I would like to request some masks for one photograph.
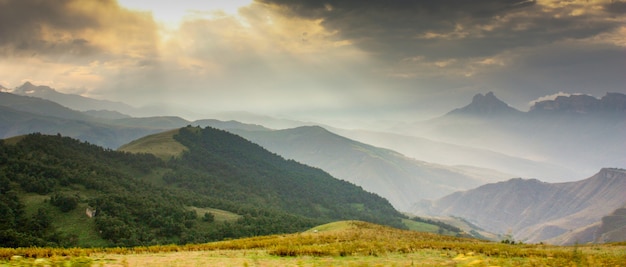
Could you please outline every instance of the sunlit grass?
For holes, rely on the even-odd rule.
[[[415,231],[424,232],[436,233],[439,229],[439,227],[438,226],[422,222],[412,221],[414,220],[403,219],[403,223],[411,230]]]
[[[402,230],[356,221],[345,221],[318,226],[307,232],[294,234],[263,236],[201,244],[176,245],[124,248],[93,248],[89,249],[67,248],[38,248],[0,249],[0,266],[25,266],[34,265],[36,260],[48,261],[50,266],[78,266],[71,262],[82,262],[76,264],[90,264],[94,266],[626,266],[626,244],[586,245],[575,246],[515,245]]]
[[[219,209],[210,208],[188,207],[191,210],[195,211],[197,215],[201,218],[206,212],[210,213],[214,215],[214,219],[216,222],[235,221],[243,216],[227,211]]]
[[[178,157],[185,151],[189,149],[174,139],[173,136],[178,133],[178,129],[175,130],[167,131],[165,132],[147,136],[134,141],[119,148],[118,150],[121,151],[133,153],[145,153],[152,154],[164,160],[168,160],[172,157]]]

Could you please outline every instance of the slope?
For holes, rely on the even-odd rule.
[[[455,191],[472,188],[488,182],[480,175],[471,175],[468,170],[423,162],[408,158],[394,151],[375,147],[334,134],[319,126],[307,126],[290,129],[270,131],[250,131],[234,129],[229,130],[284,157],[298,161],[324,170],[336,177],[361,186],[366,190],[380,195],[390,200],[393,205],[400,210],[406,210],[414,203],[424,198],[433,199]]]
[[[175,139],[189,149],[189,153],[184,153],[180,159],[174,160],[178,167],[190,175],[175,174],[167,177],[169,182],[194,190],[201,194],[220,195],[229,199],[271,206],[278,209],[314,218],[340,219],[349,218],[361,219],[400,226],[399,219],[400,214],[392,208],[386,200],[374,194],[368,193],[350,183],[338,180],[320,170],[292,161],[288,161],[277,155],[269,152],[256,144],[225,131],[208,128],[185,127],[181,129]]]
[[[516,239],[528,242],[552,241],[558,244],[559,237],[571,231],[581,231],[601,221],[600,219],[626,204],[626,195],[622,194],[626,186],[626,171],[619,169],[602,169],[599,173],[587,179],[575,182],[550,184],[536,180],[513,179],[508,181],[485,185],[475,189],[463,192],[458,192],[429,203],[424,203],[413,210],[416,214],[425,213],[436,215],[452,215],[462,217],[489,231],[504,234],[510,231]]]
[[[237,136],[213,129],[182,128],[174,138],[190,149],[179,157],[166,163],[149,154],[112,151],[66,137],[32,134],[0,143],[0,209],[4,215],[0,220],[0,246],[29,246],[33,245],[72,246],[111,245],[118,246],[200,242],[246,236],[300,231],[321,223],[342,219],[359,219],[401,227],[401,215],[384,199],[348,183],[337,180],[322,171],[280,158]],[[85,209],[93,211],[94,218],[85,217]],[[215,218],[227,213],[230,219]]]
[[[179,134],[179,129],[175,129],[143,137],[121,146],[118,150],[119,151],[134,153],[145,153],[154,155],[164,160],[169,160],[170,158],[182,156],[182,152],[189,150],[174,139],[174,135]]]
[[[596,234],[596,241],[603,242],[616,242],[626,240],[626,205],[614,211],[610,214],[602,218],[601,224]]]

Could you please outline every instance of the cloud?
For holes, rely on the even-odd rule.
[[[559,92],[554,94],[543,96],[529,102],[528,105],[528,106],[532,106],[536,104],[538,102],[550,100],[555,100],[557,97],[562,96],[568,97],[572,95],[577,95],[575,94],[567,93],[560,91]]]
[[[164,102],[179,106],[194,107],[201,112],[208,110],[244,110],[263,113],[304,114],[372,114],[379,111],[407,111],[409,117],[437,115],[465,104],[474,94],[492,91],[518,108],[524,108],[530,99],[560,91],[589,93],[621,90],[626,82],[623,71],[626,48],[626,16],[622,15],[623,1],[551,0],[523,1],[516,0],[368,1],[258,0],[234,14],[214,12],[185,17],[178,28],[160,27],[151,14],[124,9],[113,0],[90,1],[70,0],[0,0],[0,78],[13,86],[24,80],[49,81],[48,85],[67,92],[80,92],[85,95],[124,101],[136,105],[153,105]]]
[[[43,0],[1,0],[0,6],[0,57],[26,57],[41,56],[48,57],[52,60],[79,60],[97,54],[108,54],[112,56],[123,54],[127,56],[152,56],[156,42],[156,25],[149,14],[132,12],[119,7],[115,0],[88,1],[70,0],[47,1]]]
[[[624,1],[609,1],[611,2],[605,4],[604,7],[608,12],[613,14],[616,15],[624,15],[622,14],[626,13],[626,2]]]
[[[128,69],[119,74],[101,89],[108,95],[115,95],[117,99],[125,98],[143,102],[167,100],[172,103],[207,110],[229,110],[246,109],[258,112],[299,111],[318,109],[330,110],[346,108],[358,102],[368,102],[373,104],[373,99],[380,100],[376,86],[378,82],[366,76],[374,63],[359,48],[344,40],[321,25],[319,20],[290,17],[258,3],[241,9],[238,16],[222,14],[211,17],[188,19],[177,30],[168,33],[168,40],[162,44],[158,60],[142,69]]]
[[[120,7],[115,0],[84,1],[76,0],[60,0],[56,1],[36,0],[0,0],[0,55],[3,77],[15,84],[19,81],[47,81],[46,84],[61,89],[89,88],[86,93],[116,79],[118,75],[132,69],[145,69],[147,65],[158,61],[160,40],[158,28],[149,13],[135,12]]]
[[[459,0],[427,1],[327,1],[323,2],[308,0],[295,1],[277,0],[256,0],[281,9],[286,14],[321,20],[324,27],[339,34],[365,50],[386,60],[397,61],[410,57],[421,56],[435,60],[439,60],[452,57],[456,58],[481,57],[496,54],[509,49],[547,43],[572,38],[586,38],[618,27],[622,22],[607,18],[602,2],[576,1],[523,1],[511,0],[507,1],[493,0],[467,1]]]

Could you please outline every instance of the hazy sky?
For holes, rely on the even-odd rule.
[[[39,85],[48,85],[63,92],[121,101],[137,106],[161,103],[198,112],[245,111],[303,119],[343,118],[416,120],[438,115],[469,102],[474,94],[492,91],[500,98],[518,109],[527,110],[532,100],[561,92],[590,94],[600,98],[607,92],[626,92],[626,1],[569,0],[565,1],[473,0],[441,0],[425,1],[393,0],[378,1],[356,0],[258,0],[220,1],[179,0],[175,1],[115,0],[0,0],[0,85],[12,89],[27,80]]]

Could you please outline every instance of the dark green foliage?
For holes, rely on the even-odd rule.
[[[203,221],[208,222],[213,222],[215,219],[214,215],[212,213],[208,212],[206,212],[203,217]]]
[[[105,214],[101,214],[95,218],[97,230],[98,229],[104,238],[112,241],[115,243],[129,243],[128,239],[132,240],[133,231],[131,229],[128,224],[121,219],[116,217],[109,216]]]
[[[69,236],[63,236],[51,227],[51,217],[46,210],[41,209],[32,217],[25,216],[23,205],[19,198],[20,192],[29,192],[45,194],[71,186],[79,185],[89,190],[94,190],[96,195],[87,201],[95,208],[103,214],[110,212],[111,218],[122,222],[123,228],[112,230],[102,226],[102,237],[112,241],[110,245],[122,245],[131,244],[131,240],[138,244],[157,242],[161,239],[147,235],[136,229],[149,228],[148,223],[139,220],[140,216],[151,210],[159,210],[156,216],[176,218],[185,218],[183,204],[169,194],[159,195],[160,190],[133,178],[148,173],[150,169],[164,166],[163,162],[150,155],[134,155],[112,151],[69,138],[32,134],[25,137],[15,145],[0,145],[1,162],[0,169],[2,184],[0,198],[0,212],[5,213],[0,220],[0,231],[4,231],[1,246],[62,245],[75,245],[68,241]],[[76,208],[80,201],[78,195],[55,192],[51,195],[49,203],[64,212],[68,212]],[[126,239],[122,240],[114,234],[124,234]],[[96,222],[96,227],[104,225]],[[159,217],[161,221],[167,220]]]
[[[67,195],[58,193],[54,193],[50,199],[50,203],[55,206],[56,206],[63,212],[67,212],[72,210],[76,208],[79,202],[79,197],[76,195]]]
[[[384,199],[346,182],[337,180],[320,170],[311,168],[292,161],[287,161],[238,136],[211,128],[201,129],[188,127],[180,130],[177,140],[191,149],[181,157],[165,162],[151,155],[117,152],[65,137],[32,134],[11,145],[0,143],[0,247],[31,246],[78,246],[77,235],[59,232],[55,227],[53,214],[62,214],[54,206],[63,212],[77,214],[74,209],[87,206],[96,210],[95,218],[89,219],[93,231],[112,246],[129,246],[213,241],[230,238],[302,231],[318,224],[340,219],[356,219],[402,227],[400,221],[401,215]],[[42,194],[50,197],[34,215],[26,215],[20,197],[26,192]],[[218,221],[209,212],[200,217],[188,207],[213,208],[232,212],[241,216],[238,220]]]
[[[279,156],[263,149],[256,144],[227,132],[210,128],[200,129],[188,127],[182,129],[175,138],[189,149],[180,160],[174,162],[178,168],[178,175],[169,175],[165,182],[174,183],[199,193],[215,196],[234,201],[270,206],[283,211],[308,217],[328,220],[355,219],[396,226],[403,227],[399,219],[402,215],[392,208],[386,199],[365,191],[361,188],[347,182],[336,179],[319,169],[309,167],[291,160],[286,160]]]

